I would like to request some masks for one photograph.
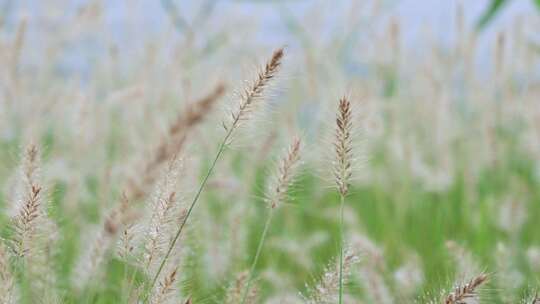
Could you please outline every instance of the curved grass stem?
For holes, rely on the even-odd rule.
[[[243,293],[242,298],[241,304],[245,304],[245,302],[249,293],[255,270],[259,258],[262,251],[263,245],[268,232],[273,215],[274,211],[274,208],[270,208],[270,210],[264,226],[254,259],[250,268],[247,280],[246,286]]]
[[[212,173],[217,163],[223,152],[232,133],[233,129],[231,127],[227,133],[223,140],[219,146],[218,150],[214,159],[198,189],[185,216],[168,248],[166,253],[156,273],[153,278],[150,286],[146,293],[143,303],[146,303],[148,299],[150,293],[154,287],[162,270],[172,251],[182,232],[184,227],[194,208],[200,196],[206,185],[208,180]]]
[[[344,240],[344,207],[345,199],[344,195],[340,195],[340,220],[339,224],[340,228],[340,254],[339,275],[339,304],[342,304],[343,298],[343,270]]]

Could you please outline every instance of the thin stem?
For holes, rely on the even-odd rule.
[[[194,208],[194,207],[207,183],[207,182],[213,171],[220,157],[223,152],[232,133],[233,128],[229,128],[227,133],[220,145],[214,159],[198,189],[189,208],[172,241],[153,279],[149,289],[146,293],[143,303],[146,302],[151,291],[154,287],[162,270],[172,251],[183,230],[184,227]]]
[[[345,198],[343,194],[341,194],[340,197],[340,220],[339,224],[340,228],[340,255],[339,276],[339,304],[342,304],[343,296],[343,256],[344,250],[343,251],[344,244],[343,246],[344,240],[343,242],[344,236],[344,208]]]
[[[273,216],[274,208],[271,208],[268,215],[262,234],[260,239],[259,242],[256,253],[249,272],[247,280],[246,287],[243,293],[241,304],[245,304],[253,278],[253,277],[258,260],[262,251],[262,249],[268,230]]]
[[[128,300],[131,295],[134,289],[135,285],[135,279],[137,270],[134,266],[131,274],[129,283],[128,288]],[[127,277],[127,273],[126,271],[126,275]]]

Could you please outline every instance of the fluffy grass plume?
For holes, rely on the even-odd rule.
[[[107,213],[100,227],[93,234],[90,241],[85,245],[77,263],[75,271],[76,280],[75,281],[78,288],[81,289],[86,288],[88,284],[92,284],[102,279],[104,267],[110,252],[117,240],[119,232],[123,230],[123,225],[129,215],[129,205],[127,199],[123,196],[119,204]]]
[[[0,304],[14,304],[18,302],[18,297],[15,282],[15,278],[12,273],[10,263],[10,255],[3,244],[0,244]]]
[[[286,153],[280,161],[277,171],[273,177],[274,178],[273,182],[269,184],[269,188],[267,192],[266,199],[269,202],[270,208],[274,209],[278,207],[278,205],[284,202],[290,185],[293,182],[300,159],[301,141],[299,137],[295,137],[292,142]]]
[[[149,302],[152,304],[156,304],[175,303],[176,301],[175,297],[175,292],[177,289],[175,285],[177,278],[177,269],[175,268],[160,281],[159,285],[156,291],[152,295]]]
[[[209,115],[217,102],[225,93],[226,89],[224,84],[220,83],[207,95],[187,106],[186,110],[177,115],[176,119],[170,124],[168,132],[154,150],[148,161],[146,161],[141,172],[135,177],[131,177],[128,181],[127,188],[127,196],[130,201],[135,201],[144,198],[148,191],[153,185],[157,177],[160,168],[175,155],[180,152],[192,130],[202,122],[205,117]]]
[[[231,111],[229,121],[223,123],[224,127],[229,133],[238,127],[244,121],[249,118],[250,114],[261,100],[263,99],[265,90],[276,76],[282,64],[282,60],[284,56],[284,48],[280,48],[274,51],[270,59],[266,64],[263,69],[259,71],[256,79],[246,86],[240,95],[238,106]]]
[[[234,304],[241,303],[244,291],[246,290],[246,285],[248,280],[249,274],[247,271],[238,274],[235,279],[231,282],[226,291],[225,300],[225,304]],[[253,287],[250,290],[248,295],[245,300],[245,303],[249,304],[253,304],[257,303],[258,289]]]
[[[21,193],[17,203],[18,207],[17,213],[14,218],[15,235],[13,240],[14,250],[17,256],[23,257],[31,253],[33,243],[37,233],[40,228],[40,222],[45,216],[45,211],[43,201],[42,187],[39,181],[39,164],[40,158],[39,151],[36,145],[30,144],[25,149],[21,166]]]
[[[12,219],[13,236],[7,243],[14,254],[16,264],[21,266],[18,273],[30,288],[30,291],[22,295],[26,301],[41,299],[45,301],[54,301],[58,299],[57,288],[57,277],[54,262],[54,256],[57,251],[57,243],[58,233],[56,225],[49,217],[47,210],[47,202],[42,185],[43,183],[40,172],[41,155],[40,150],[36,144],[30,143],[26,147],[23,153],[19,179],[19,191],[16,214]]]
[[[339,101],[337,114],[336,117],[336,125],[334,145],[335,155],[334,166],[333,166],[335,181],[339,192],[341,196],[346,196],[349,190],[349,186],[352,173],[353,150],[352,135],[352,110],[350,102],[347,97],[342,97]]]
[[[295,137],[292,142],[286,153],[281,160],[279,164],[274,182],[270,184],[269,191],[267,195],[267,199],[270,208],[257,248],[247,279],[245,290],[244,290],[241,303],[245,304],[250,293],[250,286],[253,279],[255,270],[271,223],[274,211],[285,199],[288,189],[294,177],[297,166],[300,159],[300,154],[301,142],[299,138]]]
[[[163,268],[182,232],[184,227],[209,179],[229,140],[235,129],[237,129],[241,121],[245,119],[257,101],[262,99],[264,90],[276,75],[280,67],[285,52],[281,48],[273,52],[271,59],[266,64],[262,72],[259,73],[257,78],[253,83],[245,89],[245,93],[241,96],[238,109],[231,114],[232,120],[228,126],[224,123],[225,128],[227,131],[210,166],[197,191],[189,207],[185,216],[179,226],[166,252],[150,285],[150,290],[153,288]]]
[[[345,196],[348,195],[350,179],[352,175],[352,161],[353,157],[352,144],[352,113],[350,101],[346,97],[342,97],[339,102],[336,120],[336,126],[334,146],[335,150],[334,172],[335,180],[340,196],[340,213],[339,217],[340,221],[340,251],[339,284],[339,293],[338,302],[341,304],[343,301],[343,275],[344,219],[344,214]]]
[[[468,303],[467,301],[478,298],[478,288],[488,280],[488,275],[482,274],[475,277],[465,284],[461,284],[455,287],[453,291],[446,296],[443,303],[446,304],[461,304]]]
[[[180,218],[181,214],[185,213],[185,209],[182,203],[182,198],[178,195],[179,191],[179,179],[183,172],[182,166],[183,160],[174,158],[176,159],[171,160],[169,166],[165,171],[161,180],[156,187],[156,192],[151,200],[151,204],[148,209],[151,214],[150,221],[145,229],[144,252],[141,263],[141,267],[152,276],[156,272],[160,262],[163,258],[175,231],[176,219]]]
[[[351,250],[345,250],[343,254],[343,258],[340,257],[338,261],[327,267],[319,281],[314,287],[309,287],[307,295],[304,296],[304,302],[307,304],[333,304],[340,300],[340,290],[342,285],[346,283],[354,265],[358,263],[359,259],[357,255]]]

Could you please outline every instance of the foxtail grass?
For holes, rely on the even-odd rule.
[[[344,212],[345,198],[348,193],[350,180],[352,173],[352,161],[353,157],[352,152],[352,114],[351,105],[349,101],[346,97],[342,97],[339,102],[338,111],[336,119],[336,126],[334,147],[335,151],[334,174],[336,184],[340,197],[340,210],[339,217],[340,241],[339,284],[339,297],[338,302],[343,304],[343,274],[344,220]]]
[[[253,280],[255,270],[272,220],[275,209],[284,202],[288,190],[294,178],[296,169],[300,159],[300,152],[301,142],[299,138],[295,138],[289,148],[285,156],[281,159],[274,182],[270,185],[267,199],[270,208],[257,248],[247,279],[246,286],[243,292],[241,304],[245,304],[249,294],[251,284]]]
[[[162,304],[167,303],[168,300],[171,299],[174,294],[175,288],[175,283],[177,279],[177,270],[175,267],[159,284],[158,290],[151,296],[150,301],[151,304]]]
[[[179,159],[175,157],[170,163],[161,180],[156,187],[156,191],[151,200],[151,217],[146,229],[144,240],[144,250],[143,259],[141,265],[150,275],[154,273],[159,265],[160,260],[163,258],[169,239],[173,236],[175,219],[181,217],[185,211],[185,207],[177,191],[178,185],[178,179],[183,173],[183,160]]]
[[[444,300],[444,304],[458,304],[465,303],[469,299],[478,299],[478,288],[488,280],[488,275],[482,274],[475,277],[468,282],[464,284],[455,287],[454,291],[448,294]]]
[[[16,289],[15,278],[10,268],[10,255],[3,244],[0,243],[0,303],[10,304],[18,302],[18,297]]]
[[[119,231],[123,229],[123,223],[125,223],[128,216],[130,206],[124,195],[122,199],[112,210],[110,210],[107,214],[100,228],[94,236],[94,240],[90,244],[89,248],[86,249],[84,254],[80,257],[76,266],[77,286],[81,289],[83,288],[94,279],[98,279],[102,273],[103,267],[105,263],[108,252],[116,240]]]
[[[18,204],[19,204],[17,214],[14,219],[15,233],[15,237],[13,241],[16,255],[20,257],[24,257],[31,254],[33,240],[40,227],[40,222],[45,215],[42,195],[43,197],[42,187],[39,181],[39,172],[40,154],[36,145],[30,144],[25,149],[21,166],[22,177],[21,175],[22,192]]]
[[[227,289],[225,299],[225,304],[237,304],[241,302],[246,285],[249,275],[248,271],[245,271],[238,274],[234,280]],[[251,288],[245,300],[245,303],[250,304],[255,304],[257,301],[258,292],[257,288]]]
[[[16,276],[28,284],[30,291],[20,296],[32,301],[39,299],[54,300],[59,299],[56,287],[57,280],[52,257],[56,252],[58,231],[56,225],[49,217],[47,211],[47,200],[41,176],[41,152],[37,145],[31,143],[25,148],[20,169],[21,173],[19,181],[20,191],[17,201],[16,215],[12,218],[14,231],[13,236],[9,239],[8,244],[13,253],[14,260],[23,267],[17,269]]]
[[[341,297],[339,294],[340,287],[348,278],[352,271],[352,268],[359,260],[358,254],[351,250],[345,250],[343,254],[343,258],[339,257],[339,262],[334,261],[326,267],[322,276],[315,286],[308,288],[307,294],[303,296],[305,304],[318,304],[335,303],[336,299]]]
[[[198,188],[185,216],[182,220],[151,282],[143,302],[147,301],[149,292],[153,289],[164,266],[170,256],[172,251],[181,235],[183,230],[207,183],[209,178],[212,174],[216,165],[229,142],[235,130],[240,126],[241,122],[247,119],[250,113],[257,104],[264,96],[264,91],[275,77],[281,66],[284,53],[283,47],[273,52],[272,56],[263,69],[258,74],[257,78],[246,88],[241,96],[238,107],[231,114],[231,119],[229,123],[224,122],[223,125],[226,131],[225,135],[219,145],[217,151],[211,164]]]
[[[199,125],[212,110],[219,99],[224,95],[226,90],[225,85],[220,83],[208,94],[188,106],[186,110],[178,115],[170,125],[167,133],[163,139],[156,148],[149,160],[145,163],[142,172],[141,177],[132,177],[128,180],[127,187],[127,196],[130,201],[135,201],[141,199],[147,194],[148,190],[155,182],[158,176],[156,174],[162,166],[175,155],[180,153],[189,135],[193,129]]]

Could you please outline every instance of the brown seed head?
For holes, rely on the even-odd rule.
[[[143,166],[141,176],[134,176],[129,178],[127,182],[127,195],[130,201],[136,201],[143,198],[148,192],[154,184],[157,178],[159,170],[163,165],[168,160],[181,151],[191,131],[205,119],[214,107],[218,100],[224,95],[226,88],[224,84],[219,83],[210,93],[197,101],[189,105],[185,111],[179,114],[169,127],[168,133],[164,137],[154,151],[152,156]]]
[[[177,274],[177,269],[175,268],[166,276],[163,279],[159,284],[159,287],[157,291],[150,300],[150,303],[155,304],[159,304],[166,303],[171,297],[175,288],[174,283],[176,282]]]
[[[280,202],[283,202],[287,193],[289,187],[293,180],[295,172],[294,172],[300,159],[300,155],[301,141],[297,136],[293,141],[288,150],[287,154],[283,158],[280,163],[278,171],[278,175],[276,183],[273,187],[272,193],[269,199],[271,208],[276,208]]]
[[[350,179],[352,175],[352,138],[351,134],[352,126],[352,114],[350,102],[346,97],[342,97],[339,102],[338,111],[336,121],[336,126],[334,148],[335,148],[336,158],[334,166],[334,174],[338,190],[342,195],[346,195],[348,192]]]
[[[467,299],[473,298],[477,296],[477,288],[481,285],[486,282],[488,278],[486,274],[481,274],[470,281],[464,285],[458,286],[454,289],[454,291],[447,296],[444,302],[446,304],[464,304]]]
[[[254,103],[262,97],[265,89],[276,75],[281,65],[284,54],[283,47],[274,51],[270,60],[265,65],[264,69],[260,72],[255,80],[252,84],[245,88],[240,97],[240,103],[238,109],[231,113],[231,120],[229,124],[224,124],[225,130],[230,130],[234,129],[245,119],[247,114],[252,110]]]

